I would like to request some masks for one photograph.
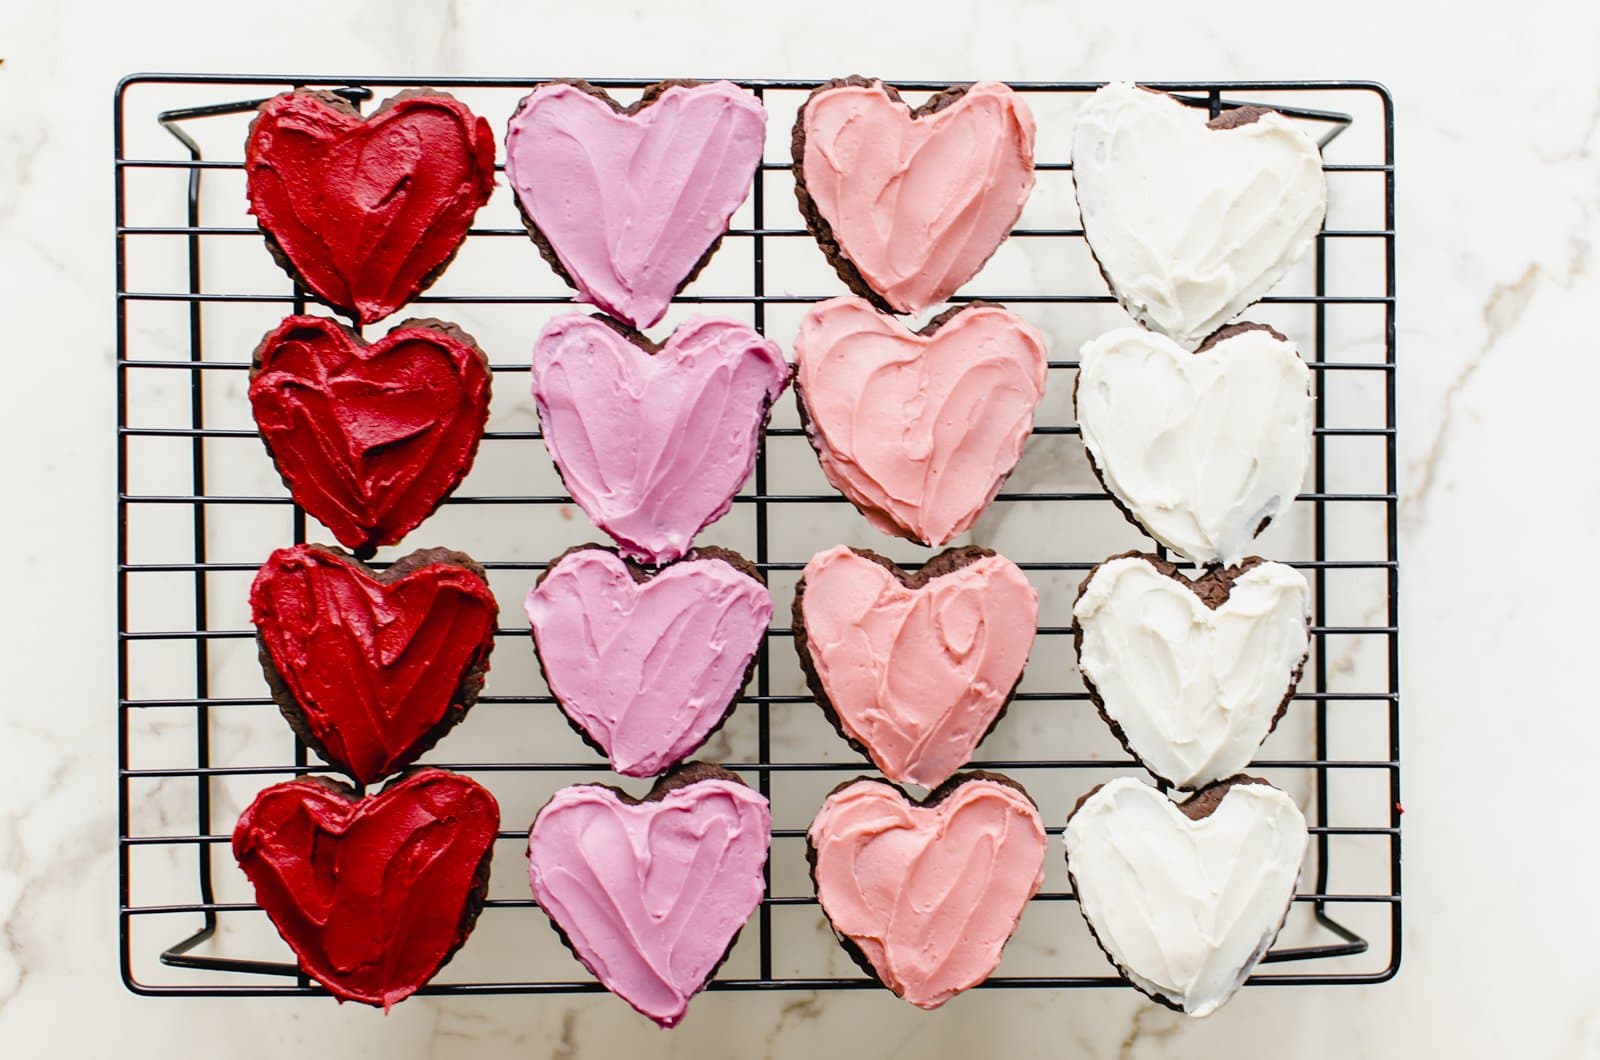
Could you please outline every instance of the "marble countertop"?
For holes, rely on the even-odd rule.
[[[1227,18],[1172,0],[1147,4],[1138,16],[1047,0],[929,1],[915,7],[835,3],[496,4],[487,0],[353,0],[337,6],[284,2],[253,16],[221,4],[8,4],[0,13],[0,296],[13,381],[4,426],[18,512],[7,524],[14,579],[2,615],[9,687],[0,720],[0,1051],[8,1056],[235,1057],[605,1057],[623,1054],[719,1057],[891,1056],[1278,1057],[1532,1056],[1559,1060],[1600,1055],[1599,983],[1588,962],[1600,939],[1588,900],[1597,869],[1588,778],[1569,751],[1600,737],[1591,684],[1578,672],[1600,629],[1581,594],[1600,589],[1595,567],[1557,559],[1600,527],[1600,480],[1587,457],[1600,358],[1588,319],[1600,300],[1600,8],[1530,0],[1514,19],[1440,18],[1400,4],[1350,0],[1316,14],[1266,2],[1231,5]],[[1397,108],[1405,889],[1404,961],[1395,981],[1372,987],[1247,989],[1216,1017],[1192,1023],[1128,991],[976,991],[929,1015],[876,991],[704,995],[678,1030],[663,1034],[608,996],[412,999],[388,1015],[322,999],[140,999],[122,988],[117,968],[113,374],[110,104],[116,78],[135,70],[384,72],[398,75],[827,76],[856,71],[892,78],[1018,80],[1356,78],[1386,82]]]

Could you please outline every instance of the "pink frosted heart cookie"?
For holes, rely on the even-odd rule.
[[[1045,391],[1048,366],[1045,339],[1035,328],[999,305],[975,302],[943,314],[915,333],[858,298],[844,297],[817,304],[804,317],[795,340],[796,392],[808,434],[827,478],[881,531],[938,547],[973,525],[1015,467],[1033,427],[1033,414]]]
[[[808,226],[842,279],[852,290],[885,309],[914,314],[945,300],[980,270],[1015,224],[1034,184],[1034,120],[1023,100],[1002,83],[986,81],[944,90],[913,111],[891,86],[858,76],[827,82],[811,94],[798,113],[793,135],[796,195]]]
[[[840,733],[892,779],[934,789],[969,761],[977,745],[994,726],[1020,680],[1036,630],[1037,594],[1017,565],[988,550],[970,547],[945,551],[911,574],[876,553],[838,546],[813,556],[797,585],[793,613],[796,649],[814,695]]]
[[[899,996],[923,1009],[933,1009],[990,976],[1027,903],[1041,887],[1047,834],[1035,804],[1021,787],[999,775],[975,772],[955,777],[919,805],[888,782],[861,778],[832,792],[807,831],[812,871],[819,902],[846,948],[863,968]]]
[[[607,988],[664,1028],[675,1025],[733,946],[739,932],[761,900],[770,839],[770,810],[767,800],[728,771],[701,763],[690,763],[661,778],[642,801],[614,788],[590,784],[560,789],[537,814],[528,840],[529,876],[534,897],[575,955]]]
[[[770,406],[788,385],[790,370],[779,348],[746,325],[729,319],[697,318],[684,322],[660,346],[609,318],[573,313],[552,319],[535,342],[532,365],[532,391],[548,451],[573,499],[597,525],[615,539],[624,555],[655,565],[683,556],[697,533],[729,511],[733,497],[752,472]]]
[[[553,695],[578,731],[607,758],[618,773],[637,777],[657,775],[694,752],[731,713],[771,619],[772,600],[756,567],[733,551],[701,548],[654,573],[600,546],[586,545],[567,551],[548,568],[525,598],[525,607],[541,667]]]
[[[660,320],[672,298],[712,256],[733,213],[749,194],[765,141],[765,110],[755,95],[730,83],[663,82],[648,89],[639,102],[625,108],[601,90],[581,81],[545,83],[522,100],[509,123],[506,144],[506,173],[527,228],[544,256],[584,300],[635,326],[645,328]]]

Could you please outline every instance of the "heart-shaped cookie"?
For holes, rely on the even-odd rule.
[[[1036,329],[1000,306],[975,302],[940,315],[920,331],[910,332],[897,320],[879,313],[861,298],[841,297],[814,306],[804,317],[795,340],[796,392],[806,429],[826,476],[879,530],[937,547],[973,526],[1017,463],[1033,427],[1033,413],[1044,394],[1048,368],[1045,341]]]
[[[302,970],[338,998],[388,1008],[425,986],[466,939],[481,909],[487,888],[492,846],[499,827],[499,807],[490,793],[469,778],[436,769],[421,769],[395,781],[376,794],[358,799],[348,788],[317,778],[299,779],[265,788],[240,817],[232,837],[232,849],[260,904],[297,957]]]
[[[388,99],[366,120],[345,100],[328,92],[300,90],[265,101],[251,126],[246,147],[245,169],[250,207],[277,260],[317,298],[365,325],[389,316],[431,284],[457,252],[478,209],[487,202],[493,189],[495,148],[490,126],[450,95],[429,90],[408,91]]]
[[[671,301],[711,257],[734,212],[749,194],[765,142],[765,109],[753,94],[723,80],[714,83],[666,82],[648,88],[640,102],[624,108],[603,91],[580,81],[545,83],[521,101],[508,126],[506,170],[525,223],[544,256],[585,301],[634,326],[647,327],[661,319]]]
[[[462,553],[437,548],[415,551],[382,571],[374,571],[337,549],[303,545],[276,550],[256,574],[250,597],[262,665],[274,698],[292,726],[324,759],[365,785],[404,768],[436,743],[475,702],[489,664],[498,611],[482,568]]]
[[[1095,473],[1126,514],[1150,535],[1196,565],[1239,564],[1255,536],[1295,499],[1304,479],[1312,448],[1311,372],[1288,339],[1261,324],[1226,327],[1193,354],[1161,335],[1138,328],[1117,329],[1083,345],[1074,399],[1082,440]]]
[[[574,954],[605,987],[664,1028],[675,1025],[730,951],[740,931],[761,900],[770,839],[770,810],[767,800],[724,769],[692,762],[663,777],[642,801],[614,788],[594,784],[562,788],[537,814],[529,838],[529,877],[534,896]]]
[[[1073,138],[1073,176],[1086,239],[1112,291],[1134,319],[1191,349],[1268,292],[1310,247],[1324,220],[1328,190],[1317,145],[1282,114],[1254,106],[1231,110],[1214,119],[1164,94],[1117,82],[1097,90],[1081,111]]]
[[[1025,103],[1003,83],[985,82],[947,89],[912,111],[893,89],[878,81],[851,77],[826,83],[811,94],[798,113],[793,135],[796,194],[808,227],[847,286],[886,310],[915,313],[942,302],[972,278],[1009,234],[1034,186],[1034,121]]]
[[[796,650],[814,695],[842,735],[892,779],[935,789],[969,761],[977,745],[994,726],[1019,682],[1037,628],[1037,594],[1019,567],[987,549],[948,549],[911,574],[875,553],[838,546],[813,556],[797,585],[793,609]]]
[[[1214,1012],[1234,994],[1272,944],[1290,908],[1308,842],[1307,823],[1291,797],[1261,780],[1238,777],[1204,788],[1180,805],[1136,779],[1120,778],[1095,789],[1074,808],[1064,832],[1068,869],[1081,911],[1102,950],[1135,987],[1169,1007],[1196,1017]]]
[[[433,320],[408,320],[371,345],[332,319],[292,315],[264,338],[256,349],[248,396],[263,440],[294,500],[360,556],[370,556],[379,545],[395,544],[429,516],[470,471],[488,415],[491,383],[487,359],[470,336],[453,325]]]
[[[609,318],[574,313],[552,319],[535,342],[532,369],[532,390],[546,446],[570,494],[595,524],[615,539],[624,555],[656,565],[683,556],[700,530],[726,513],[752,471],[771,404],[788,386],[790,371],[780,349],[747,325],[729,319],[697,318],[685,322],[660,346]]]
[[[1159,557],[1130,553],[1100,563],[1082,585],[1074,609],[1078,665],[1093,700],[1127,749],[1156,777],[1179,789],[1194,789],[1241,772],[1289,704],[1309,649],[1310,588],[1302,574],[1288,566],[1251,557],[1236,567],[1213,569],[1192,581]]]
[[[995,774],[969,773],[954,778],[919,806],[888,782],[864,778],[845,784],[830,794],[807,832],[816,896],[833,927],[863,968],[904,1000],[930,1010],[990,977],[1028,902],[1042,885],[1046,833],[1035,804],[1019,786]]]
[[[586,740],[605,754],[616,772],[637,777],[657,775],[689,755],[727,718],[747,680],[772,615],[772,600],[756,567],[735,552],[714,548],[696,549],[683,559],[653,573],[601,546],[586,545],[567,551],[547,569],[526,597],[525,607],[540,664],[553,696]]]

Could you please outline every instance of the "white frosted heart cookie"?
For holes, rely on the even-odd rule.
[[[1180,789],[1194,789],[1241,772],[1291,700],[1309,649],[1310,589],[1304,577],[1292,567],[1251,557],[1236,567],[1214,569],[1191,581],[1176,566],[1154,556],[1131,553],[1104,561],[1085,579],[1074,607],[1078,665],[1093,700],[1122,743],[1153,775]]]
[[[1212,119],[1168,95],[1115,82],[1095,91],[1079,115],[1072,144],[1073,176],[1086,239],[1113,293],[1135,319],[1191,349],[1268,292],[1311,245],[1326,213],[1327,191],[1319,147],[1287,117],[1260,107],[1239,107]]]
[[[1080,909],[1100,947],[1132,985],[1164,1005],[1197,1017],[1210,1014],[1231,998],[1270,947],[1289,912],[1308,841],[1306,821],[1291,797],[1261,780],[1236,777],[1203,789],[1180,805],[1136,779],[1118,778],[1092,791],[1074,808],[1064,831],[1068,870]]]
[[[1298,494],[1311,454],[1313,407],[1310,370],[1287,338],[1263,324],[1241,324],[1222,329],[1192,354],[1164,336],[1133,327],[1113,330],[1083,345],[1073,402],[1083,441],[1095,473],[1125,512],[1151,536],[1196,565],[1239,563],[1252,540]]]

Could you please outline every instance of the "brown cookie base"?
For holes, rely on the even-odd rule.
[[[1083,445],[1084,454],[1098,483],[1127,521],[1148,538],[1164,546],[1137,517],[1127,503],[1111,488],[1101,467],[1088,445]],[[1267,332],[1280,341],[1288,342],[1287,337],[1269,325],[1250,322],[1240,322],[1226,325],[1210,335],[1193,351],[1193,355],[1199,355],[1224,340],[1249,331],[1259,330]],[[1072,399],[1075,423],[1078,419],[1078,398],[1081,375],[1081,371],[1075,373]],[[1272,515],[1263,518],[1252,533],[1252,539],[1258,536],[1272,523]],[[1208,569],[1220,567],[1214,563],[1204,566]],[[1141,554],[1136,550],[1121,555]]]
[[[660,801],[672,792],[705,780],[723,780],[749,787],[736,773],[715,764],[691,760],[684,762],[657,778],[649,792],[643,798],[635,798],[621,788],[596,782],[574,785],[574,787],[597,787],[612,792],[625,806]],[[733,951],[743,930],[742,926],[733,933],[723,954],[711,968],[698,988],[690,993],[691,997],[699,993],[714,979]],[[563,945],[582,966],[587,967],[568,935],[552,916],[547,920]],[[531,858],[531,848],[525,846],[524,859]]]
[[[717,560],[727,564],[765,586],[766,580],[756,565],[735,551],[715,546],[702,546],[693,548],[677,561],[652,569],[624,556],[614,547],[591,543],[568,548],[548,564],[535,581],[534,588],[538,587],[568,555],[591,550],[609,553],[622,561],[636,584],[644,585],[658,574],[676,564],[696,560]],[[609,754],[573,716],[555,693],[535,638],[529,629],[541,675],[568,725],[588,746],[609,762]],[[754,674],[758,662],[760,648],[759,644],[734,692],[719,720],[708,730],[704,739],[694,750],[701,748],[727,723]],[[668,766],[661,776],[662,782],[692,764],[687,760]]]
[[[694,88],[707,82],[690,79],[667,79],[646,88],[641,98],[633,104],[623,106],[605,90],[582,79],[556,78],[541,83],[519,102],[508,122],[508,133],[510,125],[539,88],[554,84],[566,84],[607,103],[616,113],[631,116],[651,105],[668,89],[674,87]],[[523,225],[542,258],[567,286],[577,291],[579,286],[562,263],[549,239],[529,213],[513,186],[512,197]],[[726,232],[717,237],[675,289],[674,298],[695,281],[719,249]],[[762,172],[758,163],[755,179],[762,180]]]
[[[823,800],[858,783],[867,782],[881,784],[894,790],[910,805],[922,808],[936,807],[966,783],[974,781],[991,781],[1014,789],[1022,794],[1037,808],[1037,803],[1020,783],[1005,775],[985,770],[968,770],[954,775],[919,801],[898,784],[880,777],[861,775],[836,785]],[[886,984],[858,944],[849,936],[837,930],[829,917],[829,925],[841,947],[855,964],[867,977],[892,993],[899,994]],[[817,852],[808,828],[806,838],[809,873],[814,893],[819,892],[816,876]],[[818,903],[826,918],[828,912]]]
[[[1201,820],[1213,814],[1231,787],[1255,784],[1273,787],[1268,781],[1243,774],[1239,774],[1200,788],[1176,807],[1191,820]],[[1126,984],[1152,1000],[1175,1012],[1184,1013],[1183,1006],[1159,994],[1144,990],[1130,976],[1127,969],[1118,963],[1104,944],[1089,917],[1083,912],[1082,903],[1077,897],[1079,887],[1068,858],[1067,863],[1068,875],[1076,904],[1095,943]],[[1292,895],[1266,949],[1269,952],[1288,917],[1294,903]],[[1100,784],[1091,789],[1078,799],[1068,817],[1068,823],[1089,798],[1105,786]]]
[[[938,547],[914,535],[914,531],[902,525],[897,518],[884,510],[872,507],[844,493],[828,474],[827,465],[823,459],[825,443],[808,409],[800,373],[797,368],[793,373],[792,380],[801,427],[829,482],[859,511],[869,518],[875,517],[895,527],[897,536],[927,547]],[[964,311],[983,307],[1006,309],[999,303],[986,300],[973,300],[944,310],[912,334],[929,337]],[[1013,465],[997,482],[993,493],[983,506],[985,510],[1002,488],[1017,465]]]
[[[1209,567],[1200,577],[1192,579],[1183,574],[1178,566],[1153,554],[1131,550],[1107,558],[1089,571],[1074,598],[1074,609],[1100,568],[1114,561],[1127,558],[1138,558],[1147,562],[1161,574],[1179,583],[1197,596],[1207,608],[1214,611],[1226,603],[1234,582],[1248,570],[1267,561],[1261,556],[1249,556],[1233,567]],[[1196,792],[1188,801],[1193,802],[1201,794],[1225,781],[1215,781],[1195,789],[1183,788],[1158,773],[1133,748],[1121,726],[1110,717],[1098,688],[1082,668],[1083,630],[1074,622],[1074,653],[1087,691],[1099,715],[1124,749],[1143,769],[1162,784],[1179,791],[1192,790]],[[1285,714],[1300,682],[1309,653],[1309,638],[1307,649],[1290,675],[1288,686],[1263,738],[1269,737]]]
[[[439,97],[460,102],[448,93],[424,87],[404,90],[382,101],[376,110],[365,116],[349,101],[329,91],[314,89],[298,89],[282,95],[300,95],[313,97],[335,110],[366,122],[383,113],[400,101],[408,98]],[[314,292],[301,275],[274,236],[258,224],[258,228],[274,261],[307,297],[355,321],[359,321],[359,313],[354,306],[337,305]],[[405,301],[409,303],[434,284],[454,260],[466,240],[465,236],[436,267],[426,274],[407,295]],[[246,145],[253,139],[258,114],[247,129]]]
[[[849,735],[835,706],[827,694],[809,649],[803,602],[806,587],[803,573],[796,584],[792,607],[792,629],[795,648],[809,691],[840,738],[875,766],[881,767],[866,746]],[[962,546],[948,549],[931,558],[915,571],[909,571],[888,558],[870,550],[851,548],[852,552],[885,568],[909,590],[920,590],[936,578],[953,573],[981,559],[997,555],[996,551],[978,546]],[[1020,673],[1018,679],[1006,696],[979,740],[979,744],[993,732],[1007,712],[1023,678]],[[983,774],[981,770],[955,774],[952,778],[980,776],[1011,782],[997,774]],[[947,788],[952,781],[947,781],[928,796],[929,801]]]
[[[874,78],[850,75],[830,80],[813,90],[798,110],[791,138],[795,194],[802,217],[822,252],[841,280],[854,293],[867,300],[883,313],[894,314],[901,312],[886,301],[861,274],[842,248],[826,219],[822,216],[806,185],[804,167],[806,135],[804,122],[806,109],[819,95],[841,87],[873,87],[880,84],[891,100],[904,102],[893,86]],[[913,119],[933,114],[951,105],[969,90],[971,84],[952,86],[934,95],[918,108],[908,108]]]
[[[469,665],[462,675],[449,709],[439,722],[410,746],[396,763],[395,780],[427,766],[412,767],[411,763],[431,749],[462,720],[477,700],[489,669],[494,643],[491,636],[486,650]],[[374,570],[346,551],[335,546],[314,545],[310,547],[361,571],[381,583],[389,584],[422,567],[441,564],[464,568],[488,584],[485,569],[468,555],[445,548],[428,548],[415,551],[400,559],[383,571]],[[258,634],[256,639],[259,661],[273,701],[296,736],[334,770],[350,775],[344,765],[336,761],[310,726],[302,708],[273,661],[264,639]],[[328,781],[336,790],[349,790],[357,795],[365,795],[365,788],[351,776],[352,784]]]
[[[483,368],[485,379],[484,419],[478,426],[479,438],[454,481],[442,493],[423,521],[436,512],[466,477],[474,464],[493,397],[493,375],[487,355],[472,335],[455,323],[433,318],[408,318],[390,328],[388,335],[407,328],[421,328],[440,332],[473,351]],[[265,334],[252,353],[248,382],[253,383],[262,370],[262,355],[271,336],[282,323]],[[283,484],[293,499],[294,489],[263,434],[261,440]],[[366,348],[372,341],[362,337],[359,331],[341,321],[329,320],[345,332],[357,347]],[[378,544],[355,549],[352,556],[363,562],[375,556]],[[328,550],[338,553],[343,551],[328,545]],[[397,540],[382,542],[392,546]]]

